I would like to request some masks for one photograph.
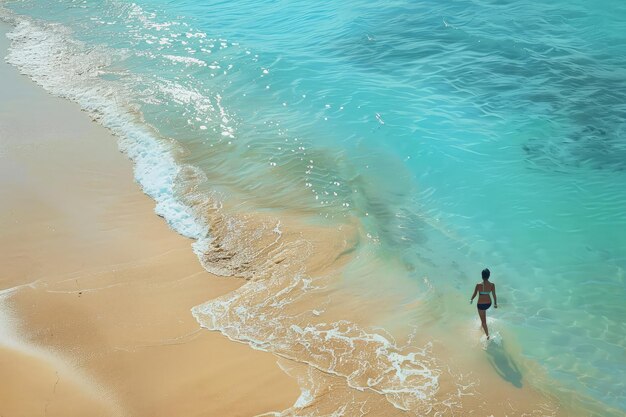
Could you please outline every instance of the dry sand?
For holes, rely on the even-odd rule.
[[[279,370],[274,356],[230,341],[218,333],[200,330],[189,308],[241,286],[240,279],[214,277],[202,269],[191,250],[189,240],[174,233],[153,211],[154,204],[133,181],[131,162],[118,151],[116,138],[81,112],[77,105],[51,96],[3,61],[0,65],[0,287],[3,292],[0,302],[0,416],[93,416],[106,415],[157,416],[249,416],[290,407],[300,394],[295,381]],[[0,56],[6,56],[8,26],[0,24]]]

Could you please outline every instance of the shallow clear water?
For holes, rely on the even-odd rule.
[[[596,2],[424,1],[348,1],[327,4],[301,1],[169,2],[160,0],[79,2],[62,0],[7,2],[7,7],[21,14],[64,25],[91,55],[101,54],[96,76],[109,88],[125,90],[129,105],[159,135],[180,145],[175,161],[199,168],[207,179],[204,192],[218,192],[233,211],[293,212],[312,221],[341,223],[359,219],[375,249],[368,246],[367,257],[402,265],[393,272],[421,283],[424,277],[445,297],[467,299],[482,267],[489,266],[499,289],[499,321],[518,340],[523,357],[537,362],[559,385],[559,390],[589,396],[612,408],[626,411],[626,326],[625,287],[626,251],[626,4],[617,0]],[[371,280],[382,279],[367,258],[344,273]],[[153,191],[160,196],[172,191],[161,183]],[[190,222],[185,216],[171,216],[170,223]],[[144,177],[161,176],[147,168]],[[165,204],[161,210],[175,212]]]

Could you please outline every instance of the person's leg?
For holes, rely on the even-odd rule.
[[[486,310],[477,309],[481,320],[482,325],[488,340],[489,338],[489,333],[486,320]]]

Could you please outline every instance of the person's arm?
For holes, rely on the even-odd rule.
[[[496,289],[495,284],[492,283],[493,289],[494,304],[494,308],[497,308],[498,306],[497,302]]]
[[[478,290],[478,283],[475,287],[474,292],[470,300],[470,304],[472,303],[474,298],[476,297]]]

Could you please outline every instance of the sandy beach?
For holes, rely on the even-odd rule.
[[[76,104],[53,97],[2,60],[0,68],[0,263],[3,269],[0,278],[0,416],[84,416],[109,415],[156,416],[249,416],[290,407],[300,394],[296,382],[278,368],[275,356],[230,341],[219,333],[202,330],[189,312],[193,306],[239,287],[241,280],[215,277],[203,270],[191,250],[191,241],[170,230],[164,221],[153,213],[154,202],[134,184],[131,162],[117,150],[117,139],[82,112]],[[10,28],[4,24],[0,26],[0,56],[6,56],[8,44],[5,34]]]

